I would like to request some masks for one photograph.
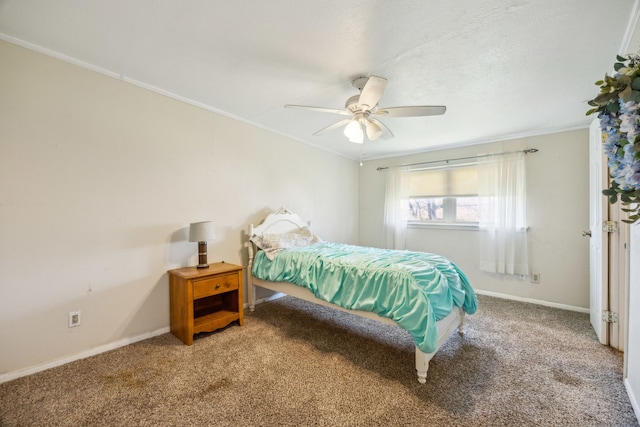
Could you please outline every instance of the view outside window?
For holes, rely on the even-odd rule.
[[[465,165],[454,167],[450,166],[419,170],[410,172],[410,180],[409,198],[403,202],[403,207],[407,220],[414,223],[451,224],[473,224],[478,222],[477,169],[476,165]]]
[[[456,216],[455,218],[456,222],[473,222],[477,223],[479,220],[478,210],[478,206],[479,200],[477,196],[468,196],[464,197],[456,197]]]
[[[413,221],[444,221],[444,198],[411,198],[407,200],[407,219]]]

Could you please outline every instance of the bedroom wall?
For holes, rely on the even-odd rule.
[[[440,253],[455,261],[467,274],[476,290],[518,299],[531,300],[565,308],[587,310],[589,306],[589,242],[580,232],[589,229],[588,172],[588,129],[582,129],[552,134],[490,143],[367,162],[360,170],[360,244],[381,247],[380,231],[383,223],[384,197],[386,171],[376,171],[377,167],[472,156],[483,153],[494,153],[536,147],[540,152],[527,155],[527,213],[530,229],[528,235],[531,272],[540,273],[540,284],[480,272],[478,265],[479,231],[442,229],[410,228],[407,234],[407,249]]]
[[[248,223],[258,223],[268,212],[283,205],[312,221],[318,234],[329,240],[358,243],[358,167],[356,162],[69,63],[0,41],[0,294],[0,381],[57,361],[64,361],[168,329],[169,310],[167,270],[196,264],[197,244],[186,241],[189,222],[212,220],[216,227],[217,239],[209,243],[209,262],[224,261],[245,265],[247,261],[243,244]],[[81,310],[81,327],[67,327],[68,312]]]

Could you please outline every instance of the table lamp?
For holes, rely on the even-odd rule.
[[[208,268],[209,266],[207,260],[207,241],[215,238],[213,227],[213,224],[209,221],[202,222],[190,223],[189,241],[194,242],[198,242],[198,263],[197,268]]]

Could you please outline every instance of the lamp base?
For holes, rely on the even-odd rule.
[[[205,241],[202,241],[198,242],[198,263],[197,268],[200,269],[209,268],[209,266],[207,260],[207,242]]]

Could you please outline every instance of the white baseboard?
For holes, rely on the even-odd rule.
[[[475,289],[476,294],[489,296],[498,298],[518,301],[546,306],[560,309],[579,312],[584,313],[589,313],[589,308],[580,307],[562,304],[546,301],[522,297],[488,291],[486,291]]]
[[[638,422],[640,422],[640,403],[639,403],[627,378],[625,378],[624,382],[626,390]]]
[[[264,298],[256,299],[255,302],[256,305],[273,300],[281,298],[288,295],[282,293],[276,292],[274,294]],[[249,304],[245,303],[244,305],[245,311],[249,308]]]
[[[134,337],[126,338],[81,352],[48,362],[6,373],[0,375],[0,384],[25,376],[29,375],[69,363],[78,360],[86,358],[140,341],[170,332],[170,327],[165,327],[154,331],[138,335]],[[283,297],[286,294],[277,293],[268,297],[256,300],[256,303],[260,303],[265,302]],[[249,304],[244,304],[246,309]]]
[[[6,382],[25,376],[39,372],[92,356],[121,347],[140,341],[170,332],[170,327],[165,327],[158,330],[119,340],[97,347],[72,355],[66,356],[62,358],[52,361],[11,372],[0,375],[0,384]]]

